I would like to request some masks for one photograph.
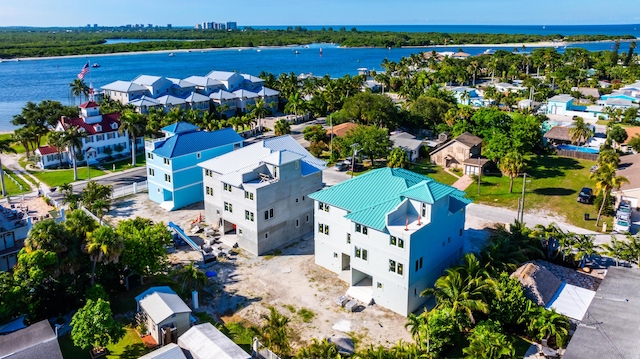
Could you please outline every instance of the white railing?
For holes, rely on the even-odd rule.
[[[282,359],[274,353],[261,343],[257,337],[253,337],[252,352],[252,358],[259,359]]]
[[[123,186],[115,188],[113,188],[111,198],[112,199],[123,197],[136,194],[142,192],[146,192],[148,189],[148,185],[147,181],[140,181],[142,182],[137,182],[130,185]]]

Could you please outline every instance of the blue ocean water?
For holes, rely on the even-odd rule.
[[[231,49],[184,52],[175,51],[175,56],[169,57],[167,52],[155,53],[140,53],[13,61],[3,61],[0,65],[0,131],[11,131],[14,127],[10,122],[14,115],[19,113],[27,101],[37,102],[47,99],[56,100],[66,104],[73,104],[74,100],[69,94],[69,86],[86,62],[99,63],[101,67],[91,69],[85,80],[96,88],[117,80],[131,80],[141,74],[183,78],[193,75],[204,75],[213,70],[235,71],[257,75],[263,70],[277,74],[284,72],[309,73],[319,76],[327,74],[334,77],[357,73],[357,68],[381,70],[380,64],[385,57],[395,62],[406,56],[423,51],[456,51],[460,49],[473,55],[483,53],[489,47],[450,46],[446,47],[385,49],[379,48],[343,48],[329,44],[313,44],[308,47],[294,46],[276,48],[248,49]],[[610,50],[613,43],[604,42],[576,45],[592,51]],[[451,26],[445,28],[465,28],[459,32],[489,32],[503,27]],[[529,26],[507,27],[513,32],[524,32]],[[606,31],[618,31],[617,28],[631,25],[610,25]],[[583,27],[572,28],[575,33],[586,33],[587,29]],[[622,42],[620,51],[624,51],[629,47],[629,42]],[[511,51],[513,47],[492,47],[493,50],[503,49]],[[373,30],[385,29],[380,26],[368,26]],[[604,28],[595,33],[606,33]],[[622,35],[628,33],[620,29]],[[445,31],[444,28],[432,31]],[[320,57],[320,47],[323,51]]]

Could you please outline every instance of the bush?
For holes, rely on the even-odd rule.
[[[603,208],[602,213],[603,216],[613,216],[615,213],[613,205],[615,202],[615,197],[608,195],[608,199]],[[593,202],[595,207],[595,211],[599,211],[602,204],[603,198],[603,196],[602,191],[601,193],[597,195]]]

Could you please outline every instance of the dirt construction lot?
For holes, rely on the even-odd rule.
[[[352,336],[358,340],[360,348],[371,344],[389,347],[401,340],[412,342],[411,335],[404,326],[407,319],[377,305],[363,307],[358,311],[351,313],[335,304],[336,297],[346,294],[348,285],[335,274],[315,265],[313,251],[313,237],[283,248],[277,255],[256,257],[240,250],[237,255],[217,262],[205,270],[218,272],[208,289],[213,295],[201,299],[202,308],[221,320],[247,321],[256,324],[260,324],[260,315],[268,312],[268,306],[274,306],[281,313],[291,317],[292,342],[299,345],[316,338]],[[203,211],[202,203],[182,210],[167,212],[149,200],[144,193],[134,197],[127,197],[114,204],[114,209],[109,213],[113,222],[138,216],[167,223],[172,221],[186,229]],[[201,259],[200,254],[183,245],[178,251],[170,256],[171,261],[175,264]],[[481,231],[468,231],[475,234],[471,242],[481,240]],[[479,245],[471,243],[472,247]]]

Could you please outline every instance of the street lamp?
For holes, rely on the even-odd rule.
[[[358,143],[354,143],[350,146],[353,148],[353,152],[351,162],[352,160],[351,166],[352,164],[351,178],[353,178],[355,168],[355,164],[357,151],[356,147],[360,145]]]
[[[530,183],[531,181],[532,180],[527,181],[526,179],[527,177],[527,173],[523,173],[523,181],[521,198],[519,200],[519,207],[517,217],[520,223],[524,223],[524,217],[525,199],[526,183]]]

